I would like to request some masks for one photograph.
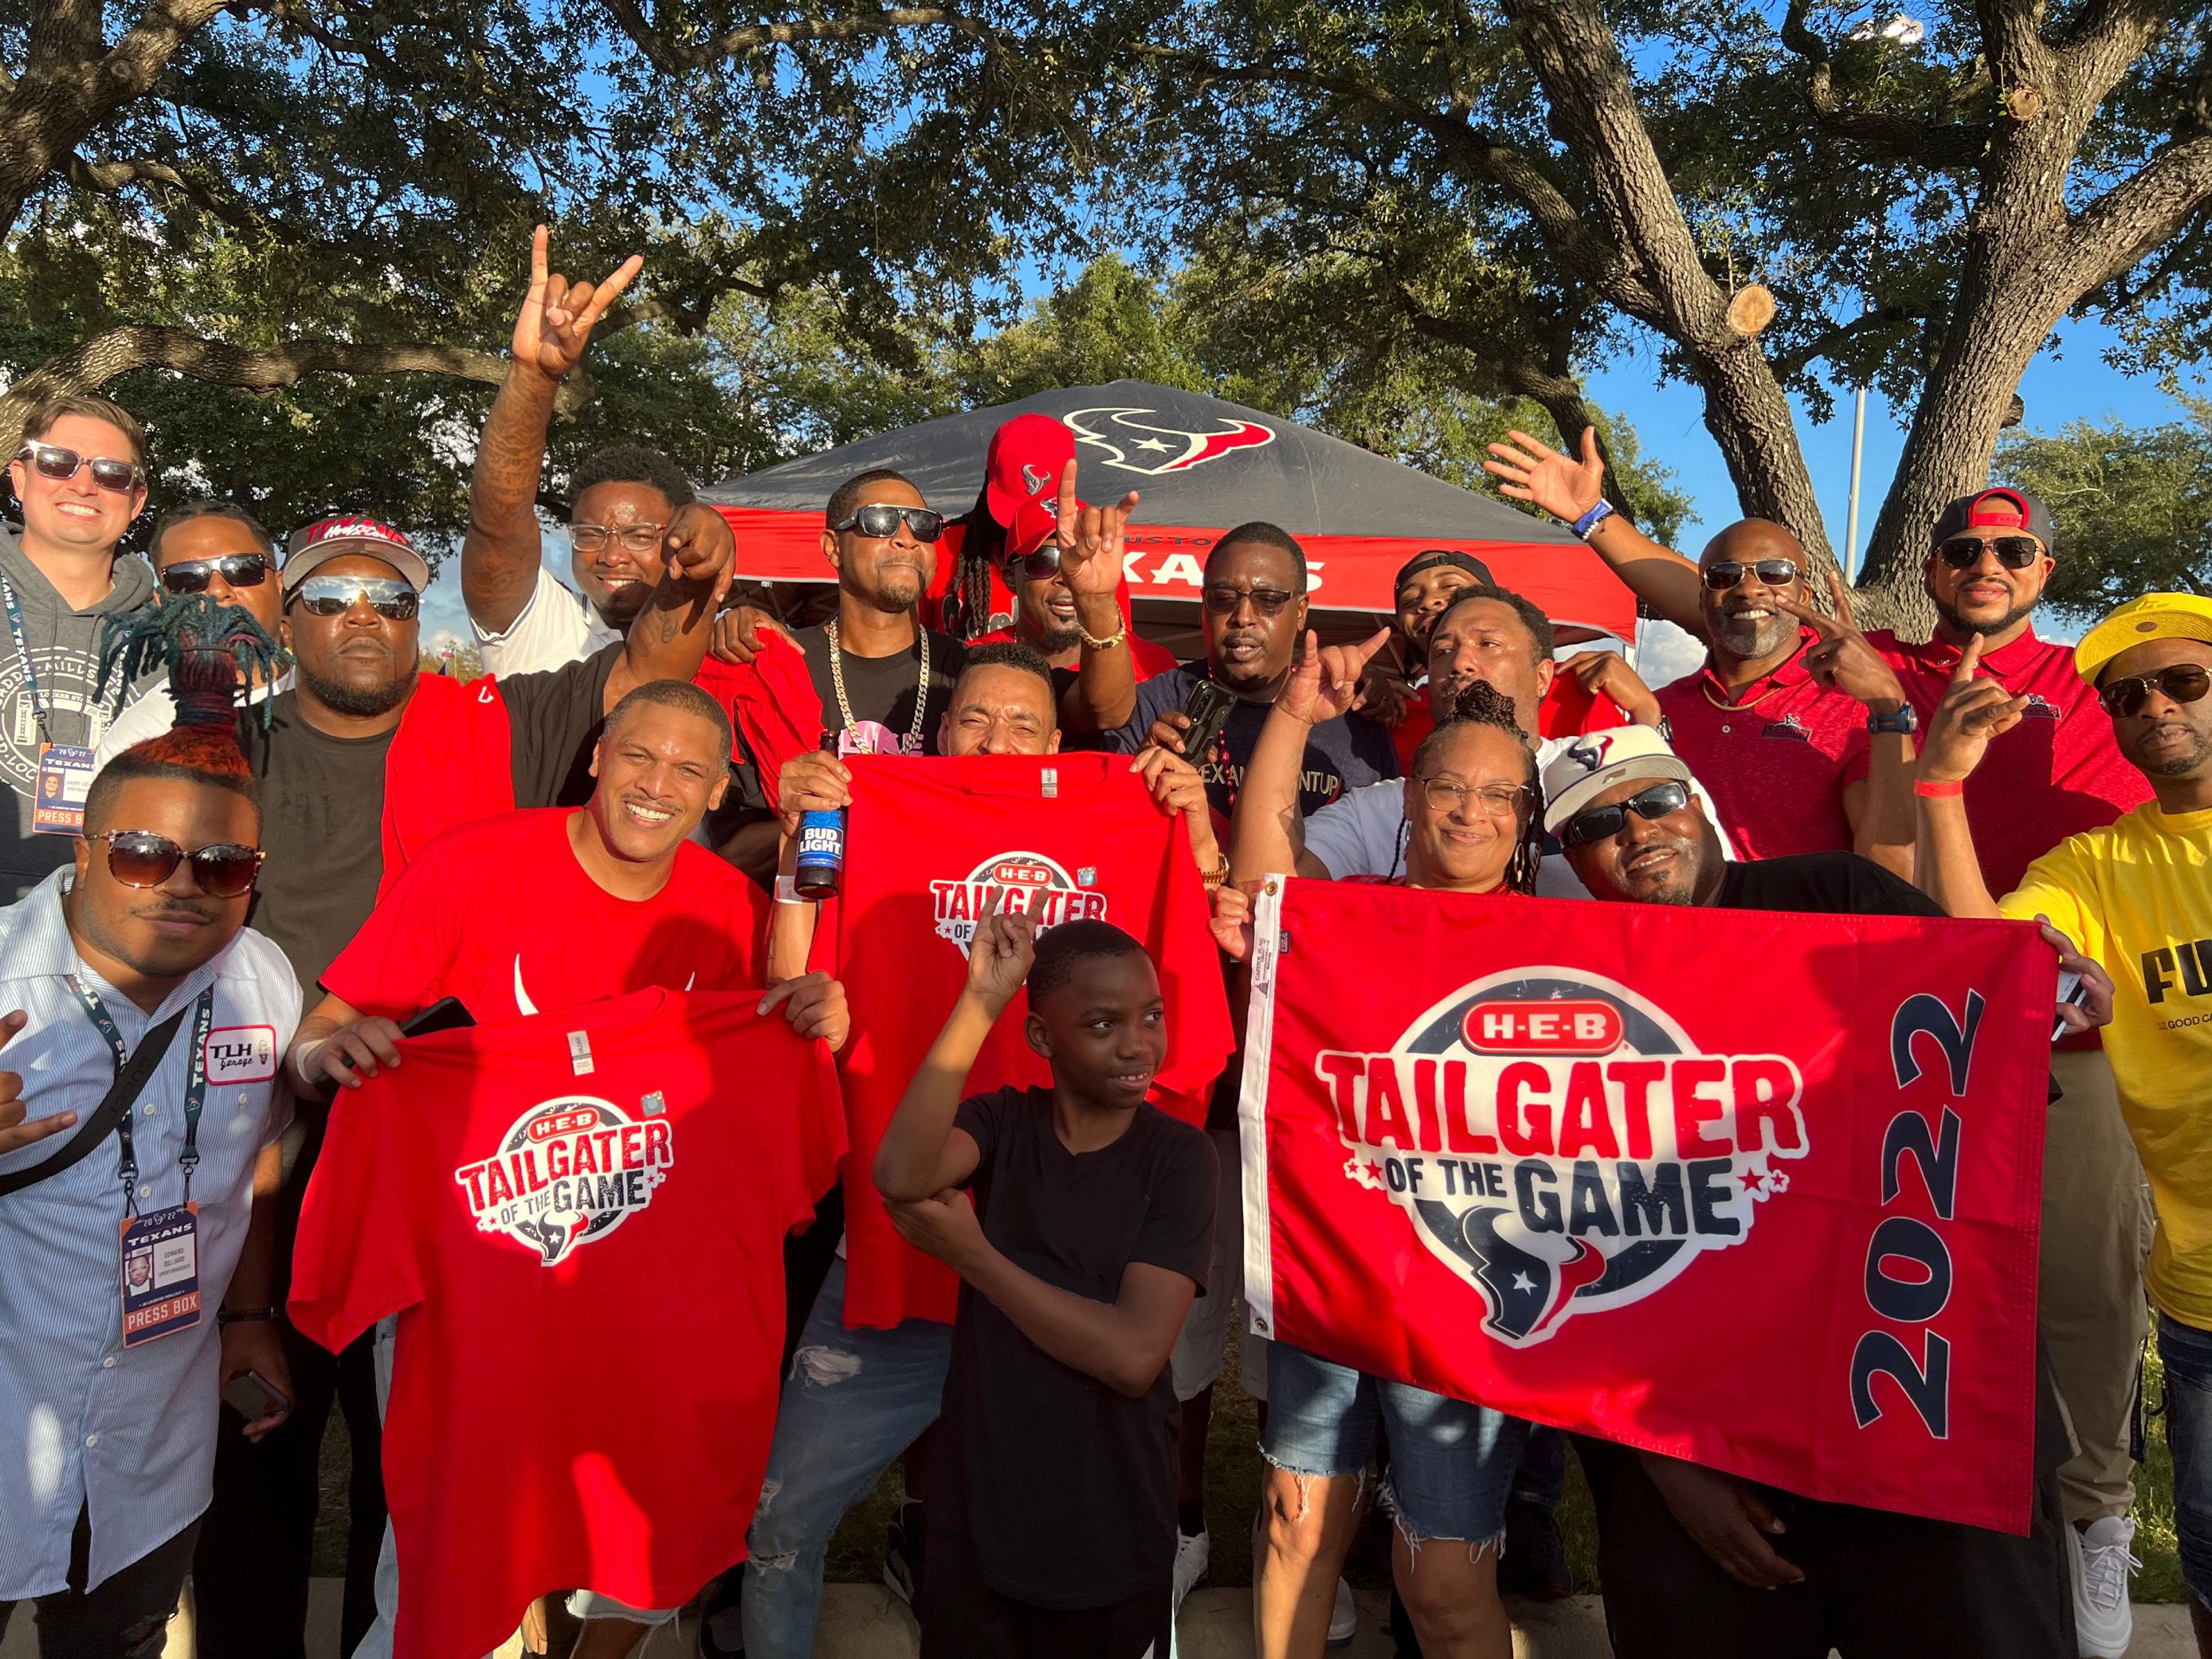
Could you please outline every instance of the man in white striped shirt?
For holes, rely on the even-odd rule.
[[[290,1385],[273,1318],[271,1237],[253,1195],[275,1183],[275,1141],[290,1115],[276,1069],[298,1021],[301,992],[281,951],[242,924],[261,856],[256,788],[230,731],[233,665],[219,659],[214,726],[186,725],[119,756],[92,786],[73,863],[0,912],[0,1633],[18,1601],[34,1601],[41,1659],[128,1659],[160,1654],[210,1493],[221,1389],[251,1373],[268,1386],[246,1433],[264,1434],[282,1420]],[[153,1031],[171,1030],[150,1074],[102,1135],[100,1104]]]

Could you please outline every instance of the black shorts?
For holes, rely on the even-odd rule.
[[[920,1597],[921,1659],[1167,1659],[1170,1645],[1172,1559],[1141,1593],[1111,1605],[1079,1608],[1045,1607],[1004,1595],[984,1583],[966,1537],[944,1522],[933,1504],[928,1556]]]
[[[2076,1652],[2069,1577],[2055,1479],[2039,1478],[2033,1532],[2027,1537],[1760,1490],[1788,1528],[1773,1547],[1805,1572],[1804,1582],[1770,1590],[1741,1584],[1707,1556],[1676,1520],[1632,1450],[1577,1437],[1600,1522],[1599,1578],[1615,1659],[1718,1659],[1722,1656],[1757,1656],[1759,1659],[1824,1659],[1832,1648],[1847,1659],[2073,1659]]]

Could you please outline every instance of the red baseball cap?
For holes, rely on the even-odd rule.
[[[1008,526],[1004,555],[1007,561],[1024,557],[1055,538],[1058,526],[1057,495],[1040,501],[1024,501],[1016,507],[1012,525]],[[1087,505],[1079,501],[1078,507]]]
[[[1020,414],[1002,425],[993,436],[987,459],[986,504],[994,521],[1013,531],[1018,512],[1026,503],[1052,503],[1055,501],[1060,480],[1067,465],[1075,459],[1075,434],[1061,422],[1040,413]]]
[[[357,553],[386,562],[418,593],[431,582],[430,567],[401,532],[388,525],[358,514],[341,514],[319,520],[295,531],[289,538],[280,579],[288,595],[313,570],[330,559]]]

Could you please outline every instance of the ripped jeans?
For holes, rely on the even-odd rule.
[[[1269,1410],[1261,1449],[1267,1463],[1295,1475],[1363,1476],[1388,1443],[1389,1467],[1379,1496],[1412,1547],[1436,1538],[1487,1546],[1503,1538],[1505,1509],[1530,1425],[1493,1410],[1354,1370],[1278,1340],[1269,1351]]]
[[[87,1577],[90,1534],[88,1516],[81,1512],[73,1536],[68,1579],[72,1588],[33,1600],[40,1659],[160,1659],[192,1557],[200,1522],[196,1519],[171,1539],[88,1590],[76,1589]],[[14,1604],[0,1601],[0,1638],[5,1638]]]
[[[761,1499],[749,1534],[742,1613],[747,1659],[813,1659],[827,1547],[848,1510],[873,1490],[886,1468],[939,1415],[951,1351],[952,1327],[917,1318],[890,1329],[846,1329],[842,1319],[846,1263],[836,1261],[807,1318],[782,1393]]]

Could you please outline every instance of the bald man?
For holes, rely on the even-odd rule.
[[[1910,879],[1913,830],[1910,771],[1914,716],[1896,672],[1875,653],[1852,620],[1847,592],[1832,581],[1829,615],[1813,608],[1804,578],[1805,558],[1798,540],[1779,524],[1750,518],[1725,527],[1705,549],[1699,562],[1698,621],[1710,651],[1701,669],[1656,693],[1677,753],[1706,784],[1721,824],[1745,858],[1770,858],[1813,852],[1856,851]]]

